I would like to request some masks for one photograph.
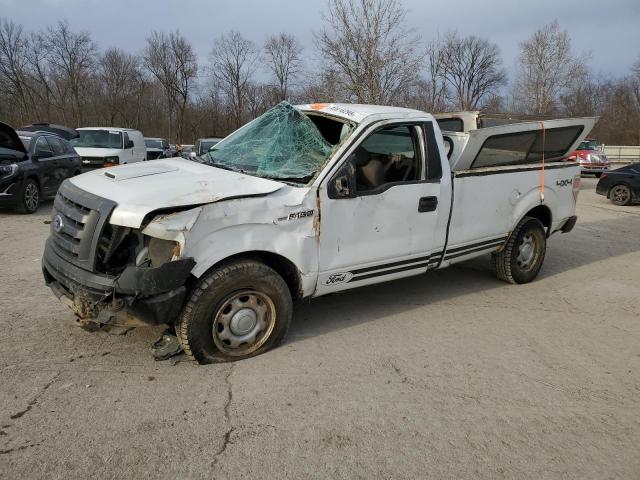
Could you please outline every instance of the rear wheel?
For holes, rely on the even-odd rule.
[[[611,188],[609,193],[609,197],[612,203],[619,206],[624,206],[629,204],[631,200],[632,196],[631,190],[628,186],[624,185],[616,185]]]
[[[507,241],[504,248],[493,256],[494,265],[497,277],[504,281],[515,284],[527,283],[533,280],[538,274],[543,264],[546,251],[546,237],[544,227],[538,219],[531,217],[525,217],[514,230]]]
[[[30,214],[35,212],[38,207],[40,199],[40,191],[37,182],[31,178],[25,180],[21,191],[19,203],[16,208],[17,211]]]
[[[216,268],[198,282],[186,304],[176,326],[176,333],[186,354],[199,363],[225,362],[247,358],[260,354],[278,345],[283,339],[290,325],[292,314],[292,298],[286,283],[278,273],[264,264],[250,260],[238,260]]]

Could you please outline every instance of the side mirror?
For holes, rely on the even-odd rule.
[[[125,149],[129,149],[134,147],[134,143],[130,138],[125,144]]]
[[[189,153],[189,157],[191,160],[195,160],[197,156],[195,152],[193,151]]]
[[[355,168],[353,162],[353,156],[351,156],[329,181],[327,189],[329,198],[335,199],[344,198],[354,198],[356,193]]]

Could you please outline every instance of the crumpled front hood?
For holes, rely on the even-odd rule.
[[[279,190],[285,185],[279,182],[212,167],[180,158],[173,158],[143,162],[103,169],[94,170],[72,178],[68,180],[78,187],[92,194],[115,201],[117,205],[112,214],[110,222],[116,225],[138,228],[147,214],[156,210],[210,203],[232,198],[265,195]]]

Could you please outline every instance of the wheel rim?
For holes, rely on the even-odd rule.
[[[622,186],[618,186],[613,188],[612,193],[611,195],[613,200],[618,203],[625,203],[628,201],[630,193],[628,189],[626,187]]]
[[[36,209],[38,204],[39,197],[39,193],[36,185],[32,183],[28,183],[25,189],[24,199],[27,209],[31,211]]]
[[[270,336],[275,325],[276,313],[274,302],[266,295],[256,290],[243,290],[232,294],[225,299],[214,314],[212,329],[212,334],[215,345],[223,353],[234,356],[242,356],[254,352],[264,344]]]
[[[531,233],[528,233],[523,236],[518,248],[518,254],[516,258],[516,262],[519,268],[526,271],[532,269],[535,264],[536,256],[537,258],[538,242],[536,236]]]

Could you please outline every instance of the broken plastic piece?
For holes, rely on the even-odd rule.
[[[156,361],[166,360],[181,353],[182,349],[176,336],[172,334],[167,330],[164,331],[162,335],[152,346],[152,352],[153,356]]]

